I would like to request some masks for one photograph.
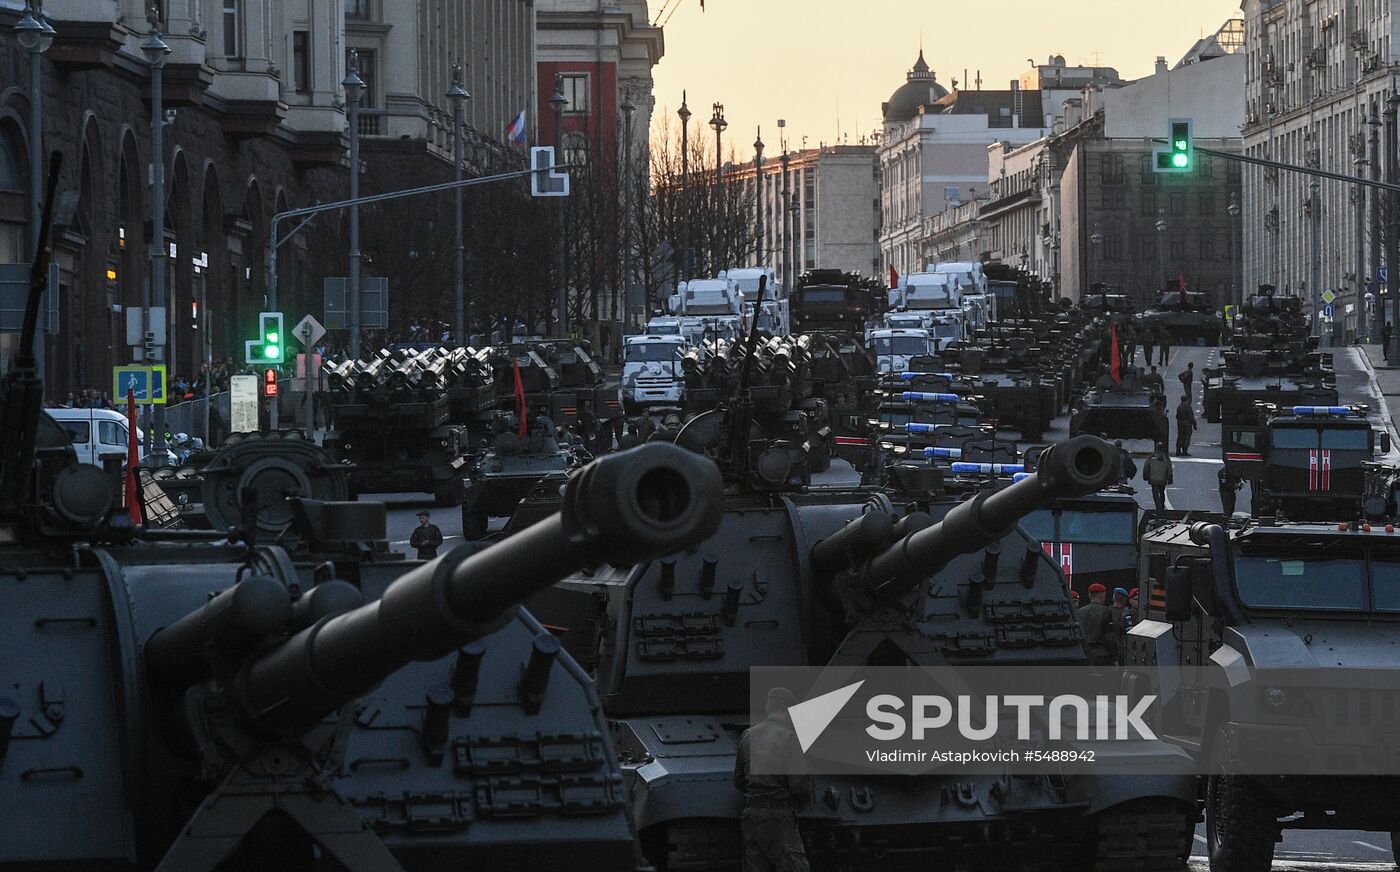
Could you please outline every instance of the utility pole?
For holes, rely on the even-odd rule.
[[[1320,267],[1321,260],[1320,241],[1321,226],[1320,221],[1320,182],[1315,179],[1310,183],[1310,193],[1307,205],[1307,216],[1310,222],[1310,263],[1311,329],[1311,335],[1319,335],[1321,310]]]
[[[632,167],[633,121],[636,106],[627,95],[620,107],[624,120],[624,170],[621,188],[623,200],[623,231],[621,287],[618,311],[618,337],[616,345],[618,352],[618,362],[622,361],[630,308],[632,304],[631,296],[632,260],[632,225],[633,171]]]
[[[1370,256],[1370,267],[1365,286],[1373,290],[1371,321],[1371,337],[1378,339],[1380,334],[1380,326],[1385,320],[1383,309],[1379,274],[1382,257],[1382,191],[1373,187],[1369,191],[1371,213],[1370,218],[1371,235]],[[1380,182],[1382,170],[1380,150],[1380,137],[1381,121],[1373,107],[1367,122],[1370,129],[1370,178]]]
[[[1366,191],[1353,187],[1350,191],[1353,202],[1355,214],[1356,256],[1354,271],[1355,276],[1354,285],[1357,303],[1356,337],[1359,339],[1369,334],[1368,314],[1365,298],[1366,291],[1365,282],[1365,213]],[[1354,162],[1357,176],[1365,173],[1366,158],[1364,137],[1358,132],[1356,142]]]
[[[556,224],[557,245],[556,250],[557,289],[556,304],[556,335],[561,338],[568,336],[567,302],[567,258],[565,232],[565,205],[562,197],[557,207]],[[555,75],[555,90],[550,100],[555,119],[554,142],[556,161],[563,162],[562,148],[562,118],[563,112],[570,102],[564,94],[562,76]]]
[[[347,303],[350,339],[350,358],[359,361],[361,350],[361,307],[360,284],[361,254],[359,242],[359,207],[357,203],[351,206],[349,216],[349,255],[348,298]],[[358,65],[357,52],[352,48],[349,59],[349,68],[342,84],[346,97],[350,143],[349,158],[349,199],[355,202],[359,197],[359,142],[358,113],[360,101],[366,86],[358,75]]]
[[[1400,214],[1400,195],[1395,190],[1388,190],[1386,200],[1386,254],[1387,288],[1391,310],[1390,321],[1393,327],[1400,324],[1400,226],[1396,222]],[[1397,113],[1400,109],[1400,95],[1392,91],[1388,99],[1384,115],[1385,139],[1386,181],[1393,184],[1400,180],[1397,163]],[[1393,331],[1389,360],[1400,360],[1400,331]]]
[[[688,108],[684,89],[682,103],[678,113],[682,128],[682,184],[680,261],[676,274],[677,283],[689,279],[691,251],[691,224],[689,182],[689,154],[688,123],[692,114]]]
[[[145,318],[149,322],[149,307],[167,308],[165,281],[169,254],[165,240],[165,190],[163,128],[165,124],[163,102],[163,69],[171,50],[162,38],[153,8],[149,16],[151,31],[141,46],[151,68],[152,108],[152,204],[151,208],[152,232],[148,310]],[[153,446],[158,465],[164,465],[165,451],[165,405],[153,404]],[[165,341],[157,346],[161,352],[161,363],[170,366],[171,328],[174,322],[167,309]]]
[[[756,255],[755,264],[760,268],[765,267],[764,254],[764,235],[763,188],[764,184],[763,169],[763,154],[764,144],[761,137],[761,128],[758,128],[754,145],[755,153],[756,211],[755,229],[756,233]]]
[[[463,202],[463,188],[454,189],[455,233],[456,237],[454,289],[455,317],[455,342],[458,347],[466,347],[465,284],[465,254]],[[462,111],[464,101],[470,97],[463,84],[461,64],[453,64],[452,80],[447,96],[453,108],[453,123],[454,181],[461,182],[463,173],[462,134]]]
[[[782,168],[782,212],[780,217],[781,227],[781,253],[783,269],[783,280],[784,286],[790,293],[797,275],[793,268],[789,235],[790,231],[789,214],[790,195],[789,184],[789,172],[790,156],[784,145],[780,160]]]

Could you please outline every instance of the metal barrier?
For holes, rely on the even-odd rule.
[[[199,437],[212,448],[227,434],[230,414],[230,396],[226,391],[217,393],[209,397],[202,397],[167,406],[165,415],[167,431],[173,434],[182,432],[194,437]]]

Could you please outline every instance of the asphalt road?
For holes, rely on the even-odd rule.
[[[1286,830],[1275,854],[1274,870],[1330,870],[1334,872],[1395,870],[1388,834],[1353,831]],[[1173,458],[1175,482],[1167,491],[1169,508],[1221,510],[1216,477],[1222,463],[1220,425],[1207,422],[1201,408],[1202,392],[1199,380],[1193,386],[1193,400],[1200,426],[1193,436],[1189,457]],[[461,539],[461,518],[458,509],[434,507],[427,494],[365,495],[389,504],[388,533],[393,548],[409,553],[408,540],[417,521],[415,512],[426,509],[442,531],[447,547]],[[1382,426],[1382,401],[1359,349],[1338,348],[1334,357],[1340,401],[1368,403],[1375,425]],[[1198,373],[1218,362],[1218,349],[1201,347],[1175,347],[1163,374],[1167,387],[1169,409],[1174,409],[1181,392],[1176,376],[1190,362]],[[814,484],[831,486],[855,482],[855,472],[840,460]],[[1206,869],[1204,827],[1197,829],[1192,869]],[[1129,440],[1125,445],[1139,462],[1151,455],[1151,440]],[[1068,438],[1068,418],[1062,415],[1046,435],[1046,441]],[[1140,479],[1134,483],[1139,501],[1145,508],[1152,508],[1151,490]],[[1248,506],[1248,485],[1240,495],[1239,506]],[[492,528],[500,527],[502,520],[495,519]]]

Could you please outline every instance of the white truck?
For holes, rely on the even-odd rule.
[[[623,370],[619,389],[620,399],[626,414],[632,414],[651,406],[679,406],[683,398],[684,380],[681,357],[692,346],[684,336],[678,334],[629,336],[625,339]]]
[[[776,271],[771,268],[741,268],[727,271],[727,277],[736,283],[742,296],[745,327],[753,322],[755,306],[758,298],[760,278],[767,276],[767,283],[763,295],[764,299],[757,316],[757,328],[775,336],[785,336],[791,333],[790,306],[786,291],[778,281]]]
[[[936,265],[934,271],[941,274],[953,275],[958,278],[962,293],[961,305],[967,316],[967,325],[969,330],[983,329],[992,321],[996,319],[996,297],[991,292],[989,281],[980,262],[950,262]]]
[[[941,339],[940,344],[949,340],[965,338],[969,334],[966,314],[963,307],[963,287],[960,279],[952,273],[923,272],[902,276],[898,287],[889,290],[889,304],[893,311],[885,316],[887,320],[895,313],[913,313],[920,318],[920,327]]]
[[[873,355],[877,371],[884,373],[908,371],[913,357],[931,354],[934,350],[934,344],[928,331],[924,329],[894,328],[880,328],[869,331],[865,347],[868,353]]]

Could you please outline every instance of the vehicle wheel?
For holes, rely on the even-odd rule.
[[[469,540],[481,539],[486,535],[488,528],[488,517],[484,514],[477,512],[471,512],[464,509],[462,513],[462,534],[464,539]]]
[[[1212,773],[1208,779],[1205,810],[1207,849],[1212,872],[1269,872],[1280,831],[1276,817],[1270,814],[1268,797],[1249,776],[1222,774],[1226,731],[1222,727],[1217,729],[1212,745]]]

